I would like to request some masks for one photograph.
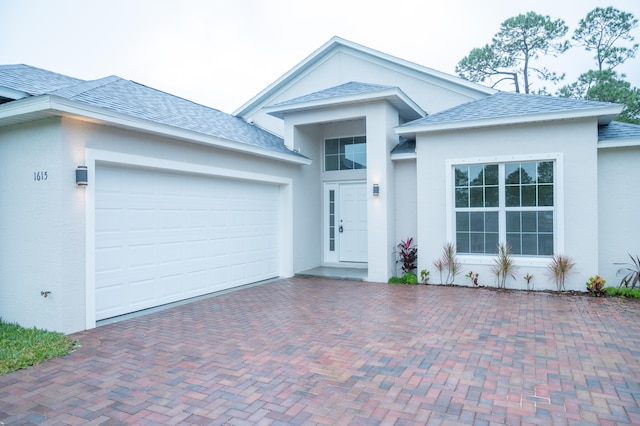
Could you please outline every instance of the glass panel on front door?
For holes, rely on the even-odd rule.
[[[329,201],[328,205],[329,211],[329,251],[334,252],[335,250],[335,242],[336,238],[335,231],[336,231],[335,226],[335,190],[329,190]]]

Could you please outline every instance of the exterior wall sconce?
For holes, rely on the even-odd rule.
[[[76,170],[76,184],[79,186],[87,186],[88,184],[88,171],[86,166],[78,166]]]
[[[378,197],[380,193],[380,189],[379,184],[373,184],[373,196]]]

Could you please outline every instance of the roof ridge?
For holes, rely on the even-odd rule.
[[[124,79],[114,75],[105,77],[94,80],[87,80],[80,83],[79,84],[61,88],[48,93],[50,95],[66,97],[70,97],[79,95],[102,86],[107,85],[115,81]]]
[[[322,98],[346,96],[368,92],[375,92],[398,88],[397,86],[384,85],[354,81],[348,82],[326,88],[300,96],[277,103],[271,106],[276,107],[293,104],[305,101],[313,100],[317,100]],[[351,88],[356,89],[357,90],[341,90]]]
[[[222,111],[216,108],[196,102],[187,98],[170,93],[135,81],[134,80],[120,79],[145,88],[164,95],[169,96],[176,99],[184,101],[197,106],[211,110],[217,111],[224,114],[232,116],[239,119],[239,120],[244,121],[238,117],[228,113]]]

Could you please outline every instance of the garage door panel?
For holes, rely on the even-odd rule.
[[[96,222],[100,222],[101,226],[100,232],[112,232],[116,231],[119,232],[123,218],[123,210],[119,209],[103,207],[96,206]]]
[[[106,273],[110,271],[119,271],[122,264],[122,259],[126,254],[127,249],[124,247],[117,246],[113,247],[104,247],[96,249],[96,261],[95,265],[96,273]]]
[[[279,259],[279,190],[277,186],[254,182],[245,182],[220,178],[126,168],[99,166],[96,172],[96,318],[101,319],[278,276]]]
[[[154,244],[139,244],[137,245],[130,245],[128,252],[128,263],[131,268],[142,267],[152,267],[156,265],[157,260],[156,245]]]
[[[127,297],[131,305],[135,307],[145,306],[144,307],[152,306],[152,303],[156,297],[155,284],[157,280],[149,279],[138,280],[130,282],[128,286]]]
[[[208,267],[207,269],[195,270],[186,274],[186,286],[189,296],[197,296],[206,293],[209,285],[208,278]]]
[[[107,314],[114,312],[118,312],[122,303],[122,294],[124,294],[125,285],[121,283],[105,283],[105,285],[100,288],[96,289],[96,298],[101,301],[101,308],[104,313]]]
[[[140,208],[130,208],[127,215],[128,217],[128,231],[145,230],[153,230],[156,222],[157,213],[155,210],[147,208],[144,209]]]
[[[158,244],[158,255],[159,263],[166,265],[170,263],[179,262],[183,259],[180,251],[181,243],[177,242],[162,242]]]

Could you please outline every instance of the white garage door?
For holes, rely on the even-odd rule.
[[[127,168],[99,166],[96,170],[96,216],[95,220],[96,268],[96,320],[103,319],[278,276],[279,254],[279,190],[276,185],[178,173]]]

